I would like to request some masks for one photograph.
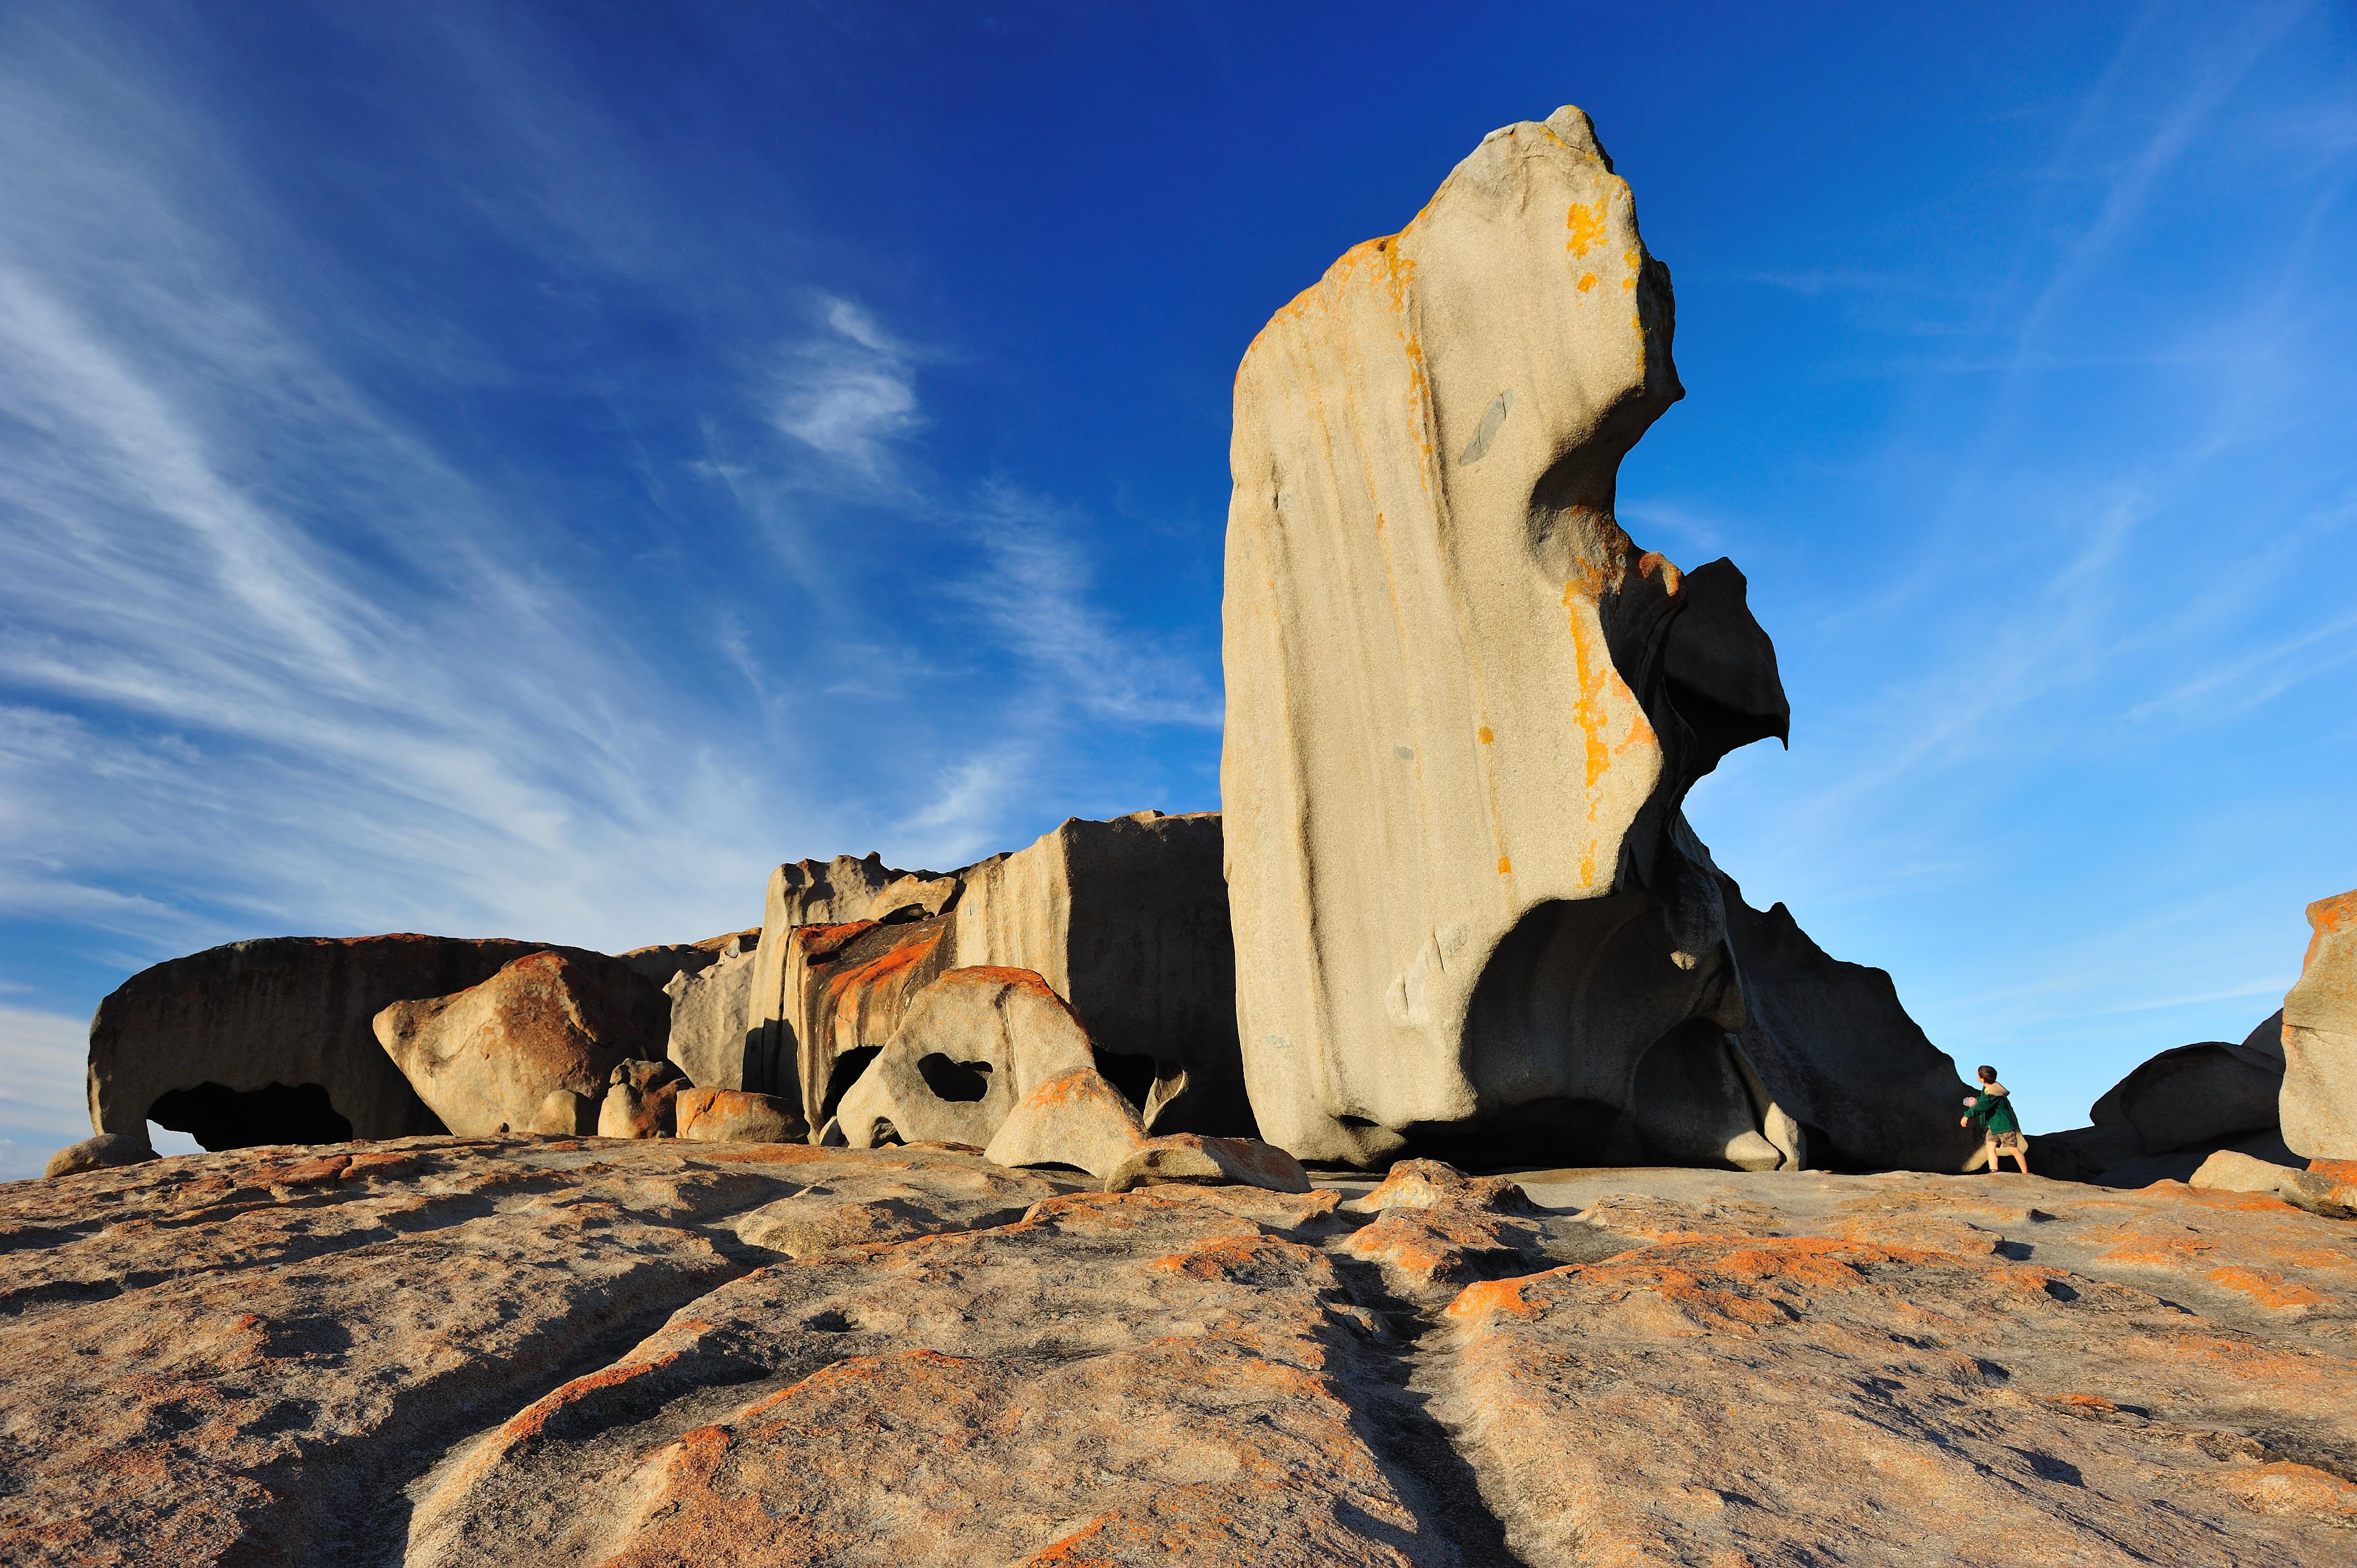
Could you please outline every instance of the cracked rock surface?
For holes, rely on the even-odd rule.
[[[374,1564],[1903,1563],[1984,1557],[2056,1563],[2346,1563],[2357,1548],[2357,1228],[2260,1196],[2156,1187],[2123,1192],[2029,1178],[1620,1169],[1469,1178],[1431,1161],[1298,1194],[1178,1184],[1106,1195],[1077,1173],[1006,1170],[960,1149],[435,1138],[195,1155],[0,1187],[0,1562]]]

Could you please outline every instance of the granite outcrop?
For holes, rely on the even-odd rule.
[[[1534,1171],[1471,1179],[1436,1161],[1297,1192],[1171,1183],[1106,1194],[1077,1174],[1010,1170],[958,1150],[507,1137],[232,1150],[0,1186],[1,1541],[21,1564],[231,1563],[973,1563],[1560,1564],[1601,1561],[1913,1563],[1984,1554],[1991,1519],[2050,1561],[2339,1565],[2357,1532],[2357,1228],[2263,1196],[2161,1185],[2121,1192],[2034,1177],[1683,1170]]]

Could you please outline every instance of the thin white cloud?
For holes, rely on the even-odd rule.
[[[1132,723],[1171,724],[1216,728],[1222,723],[1222,703],[1195,661],[1122,629],[1091,602],[1088,563],[1068,510],[1001,481],[985,487],[972,520],[988,567],[963,590],[1006,645],[1037,670],[1049,688],[1091,715]]]
[[[856,302],[827,296],[820,312],[824,329],[796,345],[787,354],[775,415],[777,428],[818,452],[872,478],[882,475],[890,446],[921,425],[909,355]]]

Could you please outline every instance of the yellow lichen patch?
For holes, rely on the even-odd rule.
[[[1586,293],[1593,289],[1598,281],[1596,274],[1591,272],[1582,274],[1576,285],[1579,292]]]
[[[1604,732],[1608,718],[1605,702],[1609,658],[1584,612],[1592,597],[1580,592],[1580,583],[1567,580],[1563,598],[1574,640],[1578,693],[1572,711],[1584,736],[1586,782],[1591,791],[1609,764],[1612,750]]]
[[[1498,873],[1502,875],[1511,875],[1512,871],[1511,859],[1505,856],[1500,856],[1497,865]]]
[[[1494,734],[1490,726],[1484,725],[1478,729],[1478,739],[1482,744],[1491,744],[1494,740]]]
[[[1592,205],[1570,204],[1566,220],[1569,236],[1566,248],[1570,254],[1584,257],[1592,247],[1603,241],[1606,230],[1607,199],[1600,199]]]

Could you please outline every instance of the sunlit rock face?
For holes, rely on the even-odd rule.
[[[1747,990],[1824,999],[1770,981],[1802,955],[1786,940],[1748,977],[1727,939],[1727,890],[1680,811],[1687,789],[1735,746],[1786,733],[1788,711],[1770,643],[1748,609],[1744,576],[1725,560],[1688,572],[1633,543],[1613,515],[1620,459],[1683,391],[1671,355],[1674,307],[1668,270],[1645,252],[1630,192],[1577,108],[1491,133],[1401,233],[1355,247],[1269,323],[1237,375],[1224,608],[1227,717],[1222,781],[1243,1048],[1252,1101],[1265,1136],[1306,1158],[1367,1162],[1415,1146],[1603,1163],[1647,1157],[1768,1168],[1802,1164],[1813,1128],[1825,1155],[1867,1163],[1945,1165],[1957,1157],[1953,1065],[1878,996],[1828,1041],[1743,1044]],[[1874,1108],[1870,1126],[1826,1125],[1788,1104],[1825,1052],[1864,1080],[1815,1096],[1834,1122],[1878,1095],[1903,1102],[1898,1121]],[[1889,986],[1877,972],[1856,971],[1839,988]]]

